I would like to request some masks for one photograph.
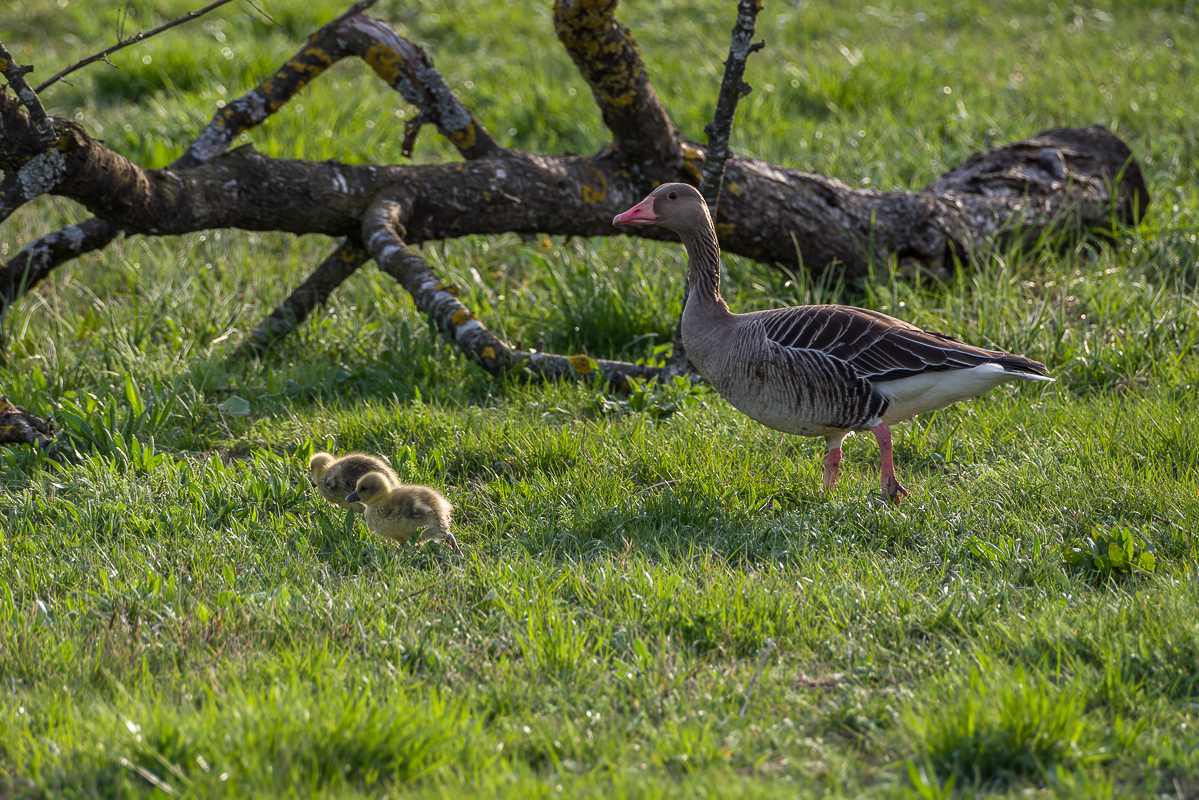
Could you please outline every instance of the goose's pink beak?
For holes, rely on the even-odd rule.
[[[614,217],[613,224],[645,225],[653,224],[659,217],[653,210],[653,198],[649,197],[630,209]]]

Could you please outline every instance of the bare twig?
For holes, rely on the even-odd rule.
[[[749,94],[752,88],[742,80],[748,55],[764,47],[764,42],[751,44],[757,15],[760,8],[760,0],[740,0],[737,17],[732,32],[730,49],[712,122],[705,126],[708,142],[699,190],[707,202],[713,221],[717,220],[719,200],[726,164],[730,155],[729,141],[737,106],[741,98]],[[675,329],[672,354],[667,362],[667,369],[674,374],[681,374],[692,369],[681,338],[681,316]],[[684,281],[683,309],[685,309],[690,286]]]
[[[714,221],[716,218],[725,165],[730,155],[729,140],[737,106],[741,98],[749,94],[753,89],[742,80],[748,56],[766,45],[762,42],[751,44],[757,14],[760,9],[760,0],[739,0],[737,18],[732,31],[731,43],[713,120],[704,129],[709,138],[700,191],[707,201]]]
[[[271,16],[267,11],[251,0],[246,0],[246,2],[258,12],[262,16],[280,29],[284,29],[284,26]]]
[[[109,55],[120,50],[194,19],[232,1],[233,0],[217,0],[204,8],[197,11],[190,12],[154,29],[147,31],[143,31],[127,39],[119,40],[117,44],[78,62],[64,69],[36,87],[35,91],[40,93],[57,81],[83,67],[100,60],[106,60]]]
[[[21,103],[27,110],[41,139],[41,144],[46,145],[54,140],[53,125],[37,95],[41,87],[36,90],[30,88],[23,76],[34,71],[32,66],[19,65],[2,43],[0,43],[0,72],[15,91]]]

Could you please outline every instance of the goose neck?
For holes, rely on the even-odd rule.
[[[691,298],[704,303],[715,303],[723,306],[724,302],[720,295],[720,255],[719,244],[710,223],[702,228],[680,233],[689,257],[688,281]]]

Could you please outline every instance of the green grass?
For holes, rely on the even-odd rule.
[[[1104,123],[1131,142],[1155,199],[1143,226],[1119,233],[1120,249],[1039,247],[995,254],[948,283],[906,283],[880,264],[873,280],[850,285],[728,258],[725,294],[736,311],[807,302],[852,302],[1049,364],[1057,384],[1008,388],[898,427],[895,461],[913,496],[898,509],[877,506],[877,449],[868,436],[849,440],[839,490],[822,498],[817,441],[778,437],[711,394],[661,386],[616,396],[601,386],[493,380],[439,339],[392,281],[368,266],[295,335],[259,362],[228,361],[238,342],[333,246],[327,239],[226,231],[152,240],[133,238],[61,268],[2,321],[9,351],[0,390],[69,431],[80,454],[66,469],[44,468],[27,448],[0,450],[0,797],[259,796],[699,797],[1192,796],[1199,790],[1199,545],[1199,442],[1199,288],[1196,4],[1115,0],[1096,7],[1027,0],[897,2],[766,4],[733,145],[739,151],[881,189],[919,187],[977,150],[1057,125]],[[422,254],[498,334],[549,350],[627,359],[660,358],[678,312],[685,256],[677,246],[623,238],[589,241],[502,236],[425,244]],[[146,167],[168,164],[226,100],[247,91],[344,7],[332,0],[268,1],[276,26],[242,3],[119,53],[46,92],[45,102]],[[606,138],[586,87],[554,39],[547,4],[381,2],[374,12],[426,46],[453,87],[500,140],[533,150],[593,152]],[[248,139],[269,155],[398,164],[402,104],[356,61],[329,72]],[[433,546],[396,548],[316,497],[303,477],[312,450],[350,448],[386,454],[404,479],[441,487],[453,503],[464,559]],[[715,99],[734,3],[671,1],[622,5],[665,103],[684,133],[699,140]],[[12,0],[0,22],[0,39],[41,78],[114,39],[120,1]],[[1063,543],[1125,528],[1153,549],[1157,572],[1108,581],[1063,561]],[[0,255],[81,215],[71,203],[41,198],[0,228]],[[133,6],[127,32],[193,8],[180,0]],[[416,160],[452,159],[453,151],[426,131]]]

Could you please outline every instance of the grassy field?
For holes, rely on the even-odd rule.
[[[490,378],[438,338],[393,281],[366,267],[298,334],[260,362],[229,361],[237,342],[332,248],[329,240],[225,231],[158,240],[130,239],[62,268],[2,321],[10,348],[0,391],[72,432],[82,457],[62,471],[44,469],[28,449],[0,450],[0,797],[238,796],[774,797],[1199,796],[1199,444],[1198,35],[1194,0],[1109,0],[1095,7],[1029,0],[906,0],[829,3],[766,3],[758,26],[769,47],[753,57],[733,143],[739,151],[881,189],[917,188],[977,150],[1053,126],[1104,123],[1129,140],[1155,199],[1143,226],[1120,234],[1121,248],[1003,252],[949,283],[915,285],[888,276],[858,285],[797,279],[730,257],[725,293],[735,311],[834,299],[879,309],[925,326],[1045,361],[1058,383],[1006,389],[896,428],[896,467],[913,495],[900,509],[877,506],[877,450],[870,436],[850,439],[838,491],[820,495],[818,442],[773,434],[709,393],[666,387],[621,396],[589,384],[530,385]],[[525,241],[506,236],[426,244],[423,254],[497,333],[556,351],[660,359],[679,306],[685,256],[677,246],[626,239]],[[278,26],[243,3],[129,49],[46,92],[45,103],[147,167],[168,164],[226,100],[247,91],[344,6],[332,0],[259,0]],[[426,46],[455,90],[502,141],[535,150],[593,152],[606,137],[585,85],[554,40],[548,4],[382,0],[375,13]],[[340,64],[248,139],[270,155],[398,164],[403,107],[358,61]],[[455,506],[461,559],[436,546],[394,548],[317,498],[302,476],[312,450],[349,448],[386,454],[403,478],[442,487]],[[666,105],[685,134],[698,139],[714,103],[734,2],[665,0],[622,5]],[[115,38],[119,0],[7,0],[0,37],[41,79]],[[1091,557],[1067,564],[1063,543],[1124,533],[1157,555],[1157,572],[1126,577]],[[71,203],[42,198],[0,227],[0,256],[82,215]],[[200,5],[172,0],[133,3],[125,33]],[[420,140],[418,161],[453,157],[429,130]]]

